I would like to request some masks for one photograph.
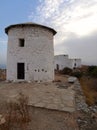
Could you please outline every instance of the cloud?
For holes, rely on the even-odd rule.
[[[46,24],[53,27],[59,32],[65,33],[65,36],[67,32],[73,32],[81,36],[86,35],[90,33],[95,30],[95,27],[97,30],[96,22],[97,24],[97,1],[95,0],[90,1],[88,0],[41,0],[40,3],[40,4],[36,9],[36,15],[33,14],[35,13],[30,13],[32,14],[28,17],[32,20],[36,22],[40,22],[41,23]]]
[[[82,63],[85,64],[90,64],[91,66],[91,63],[95,65],[97,65],[97,56],[96,58],[97,52],[97,31],[95,32],[94,32],[88,36],[80,37],[79,37],[76,35],[71,34],[69,35],[69,39],[65,40],[66,41],[62,43],[55,46],[56,51],[57,49],[56,54],[60,54],[60,53],[62,54],[67,53],[67,55],[69,51],[69,54],[70,58],[82,58]]]
[[[87,38],[87,41],[88,41],[89,37],[91,38],[90,40],[92,43],[92,45],[94,45],[92,39],[93,37],[95,41],[96,40],[97,40],[92,36],[96,34],[92,33],[97,31],[97,0],[91,0],[93,1],[85,0],[39,0],[39,4],[35,11],[35,14],[33,13],[34,11],[31,12],[28,18],[34,22],[37,22],[55,28],[56,31],[58,32],[56,36],[55,37],[55,53],[61,53],[64,51],[64,53],[73,54],[74,54],[76,50],[80,49],[80,46],[83,46],[83,56],[81,52],[80,51],[80,55],[79,54],[77,50],[76,55],[80,56],[84,58],[85,53],[86,53],[85,47],[90,47],[94,48],[89,44],[90,42],[85,41],[85,38]],[[93,63],[93,60],[91,58],[90,61],[88,59],[88,63],[89,62]],[[76,49],[75,51],[72,45],[73,44]],[[93,49],[96,50],[92,53],[97,53],[97,50]],[[74,44],[72,40],[75,40],[73,41],[77,44]],[[67,46],[67,42],[68,40],[69,44]],[[56,47],[59,46],[59,48]],[[95,60],[94,57],[93,59]],[[86,60],[87,61],[87,57]],[[64,50],[63,49],[64,47]]]

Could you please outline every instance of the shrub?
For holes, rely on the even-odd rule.
[[[88,72],[87,72],[89,76],[93,77],[97,77],[97,66],[89,66],[88,68]]]
[[[71,69],[67,67],[66,67],[60,72],[63,74],[70,75],[72,73],[72,69]]]
[[[24,93],[19,93],[18,98],[16,101],[17,102],[11,102],[7,104],[7,111],[6,118],[6,122],[5,126],[6,125],[4,129],[1,130],[11,130],[15,129],[15,126],[17,129],[21,128],[19,129],[24,130],[24,126],[25,128],[25,130],[27,130],[28,122],[29,124],[30,118],[28,108],[28,97],[23,94]]]
[[[79,71],[74,71],[76,72],[72,72],[71,75],[77,77],[77,78],[81,78],[83,75],[83,73]]]

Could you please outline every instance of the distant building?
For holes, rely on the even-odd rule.
[[[54,66],[55,70],[61,70],[65,68],[65,67],[72,68],[70,69],[81,67],[81,59],[69,59],[68,55],[56,55],[54,58]]]
[[[53,37],[56,33],[56,31],[54,29],[47,27],[46,26],[33,23],[23,23],[21,24],[11,25],[6,28],[5,27],[5,31],[8,35],[8,41],[7,60],[7,80],[16,81],[37,81],[41,82],[50,81],[54,80],[54,54],[53,41]]]
[[[81,66],[81,59],[75,58],[77,59],[69,59],[70,63],[70,68],[73,68],[71,69],[76,68],[80,68]]]
[[[68,66],[69,64],[68,55],[57,55],[54,57],[54,61],[55,65],[54,63],[55,67],[53,67],[57,70],[62,70],[63,68]]]

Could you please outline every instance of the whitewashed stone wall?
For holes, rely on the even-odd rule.
[[[70,59],[71,61],[71,66],[72,68],[76,68],[81,67],[81,59]]]
[[[58,67],[60,71],[61,70],[68,66],[69,62],[68,59],[68,55],[58,55],[54,57],[54,61],[55,65],[54,63],[54,67],[57,71]]]
[[[81,59],[69,59],[68,55],[58,55],[54,56],[54,69],[57,70],[59,69],[60,70],[64,69],[66,67],[73,69],[75,66],[75,68],[80,67],[81,67]]]
[[[40,27],[36,26],[33,27],[29,26],[21,27],[23,26],[19,27],[14,27],[9,29],[8,34],[8,43],[7,60],[7,80],[19,81],[21,81],[17,79],[17,63],[21,63],[21,62],[25,64],[25,79],[23,80],[30,81],[38,81],[42,82],[46,81],[50,81],[54,80],[54,57],[53,40],[53,32],[45,28]],[[20,38],[24,38],[25,39],[25,43],[24,47],[20,47],[19,44],[19,40]]]

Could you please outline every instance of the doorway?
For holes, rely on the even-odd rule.
[[[25,79],[25,64],[23,63],[17,63],[17,79]]]
[[[59,65],[57,63],[56,66],[57,71],[59,71]]]

